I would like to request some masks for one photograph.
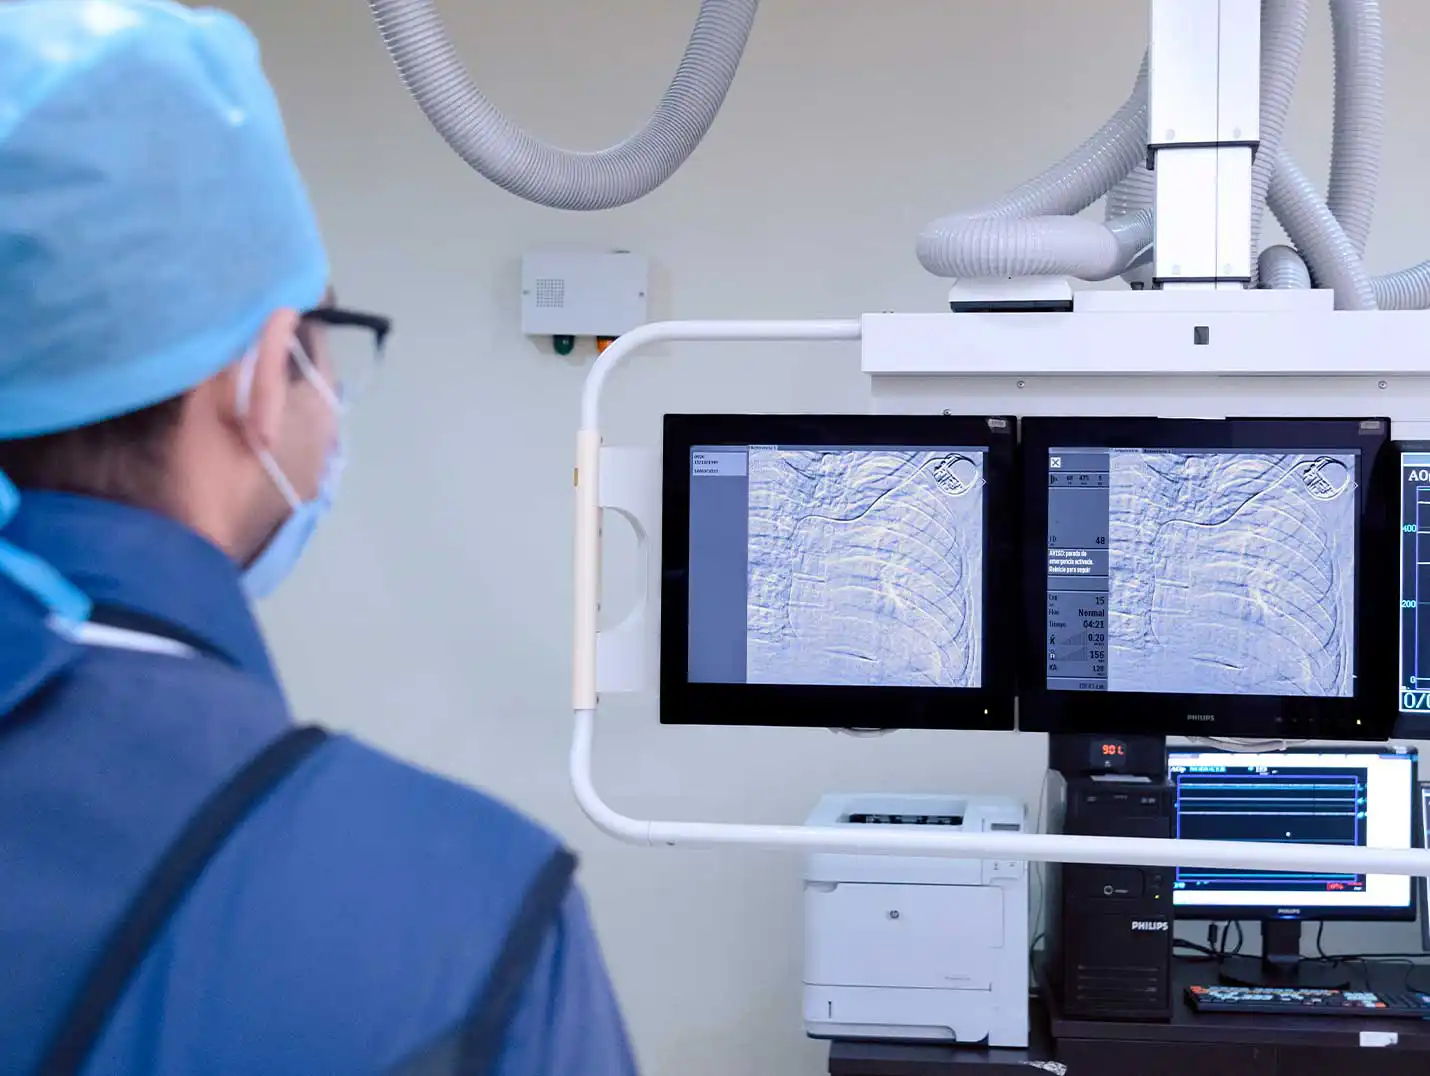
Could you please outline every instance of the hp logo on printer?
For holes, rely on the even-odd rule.
[[[1134,920],[1131,925],[1132,932],[1166,932],[1170,930],[1170,925],[1169,921],[1140,921]]]

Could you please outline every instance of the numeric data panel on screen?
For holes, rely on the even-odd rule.
[[[982,684],[985,448],[766,446],[696,446],[691,453],[689,682],[775,685],[979,688]]]
[[[1052,450],[1049,457],[1048,524],[1047,685],[1053,690],[1331,697],[1354,696],[1354,628],[1358,458],[1354,452],[1204,451],[1069,448]]]
[[[1400,710],[1405,713],[1430,715],[1430,628],[1425,619],[1430,610],[1430,474],[1430,453],[1407,453],[1401,456],[1401,609]],[[1422,599],[1427,607],[1421,610]]]

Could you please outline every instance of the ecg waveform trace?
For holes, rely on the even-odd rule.
[[[1363,770],[1267,772],[1256,770],[1177,774],[1177,838],[1345,846],[1364,846],[1366,838],[1367,773]],[[1315,873],[1179,868],[1175,885],[1178,889],[1234,891],[1365,891],[1365,876]]]

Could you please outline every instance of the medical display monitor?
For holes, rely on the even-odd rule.
[[[1399,444],[1398,564],[1399,572],[1399,719],[1394,732],[1398,738],[1421,739],[1430,738],[1430,442]]]
[[[1406,849],[1417,846],[1417,754],[1412,748],[1377,748],[1364,749],[1328,748],[1254,754],[1177,749],[1169,752],[1169,778],[1175,789],[1175,838],[1184,839]],[[1415,889],[1409,876],[1237,869],[1178,868],[1174,881],[1173,904],[1178,918],[1243,919],[1414,919],[1417,901]]]
[[[1421,848],[1430,848],[1430,783],[1422,783],[1418,789],[1419,805],[1419,843]],[[1422,947],[1426,952],[1430,952],[1430,879],[1422,878],[1418,880],[1420,900],[1420,921],[1422,936]]]
[[[1008,417],[671,415],[665,422],[662,593],[661,713],[663,722],[856,728],[1012,728],[1016,601],[1014,460],[1017,423]]]
[[[1372,477],[1390,426],[1385,420],[1024,420],[1027,524],[1024,534],[1028,630],[1037,633],[1025,654],[1024,729],[1238,735],[1337,734],[1353,738],[1383,738],[1390,732],[1384,706],[1371,707],[1386,623],[1366,614],[1389,600],[1373,561],[1387,531]]]

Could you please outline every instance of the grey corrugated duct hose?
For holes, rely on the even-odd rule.
[[[1310,274],[1304,261],[1292,247],[1278,244],[1269,247],[1262,251],[1259,257],[1260,287],[1267,289],[1309,289],[1313,286]]]
[[[655,113],[641,130],[617,145],[595,152],[571,152],[534,138],[510,122],[474,85],[454,48],[432,0],[368,0],[382,36],[405,85],[439,133],[462,158],[485,177],[519,197],[554,208],[591,211],[616,207],[640,199],[669,179],[697,147],[715,120],[737,71],[758,6],[758,0],[704,0],[689,45]]]
[[[1379,309],[1386,310],[1417,310],[1430,309],[1430,260],[1406,269],[1373,278],[1372,283]]]
[[[1254,286],[1259,272],[1258,255],[1269,192],[1277,166],[1305,44],[1309,20],[1309,0],[1263,0],[1261,25],[1262,39],[1261,101],[1261,141],[1252,167],[1252,195],[1251,260]]]
[[[1151,214],[1155,201],[1155,175],[1142,162],[1107,195],[1105,206],[1105,220],[1110,222],[1137,212],[1145,211]],[[1120,275],[1133,287],[1152,288],[1156,269],[1151,256],[1138,259]]]
[[[1303,257],[1317,286],[1335,289],[1337,310],[1375,310],[1376,299],[1369,275],[1345,232],[1315,188],[1290,156],[1283,152],[1279,158],[1268,196],[1268,203]]]
[[[1331,0],[1335,61],[1335,93],[1332,161],[1327,207],[1340,223],[1358,256],[1364,255],[1371,228],[1377,194],[1384,130],[1385,89],[1384,36],[1379,0]]]
[[[1132,214],[1113,227],[1075,215],[1109,192],[1145,154],[1147,133],[1147,62],[1145,58],[1132,94],[1105,124],[1064,159],[1004,197],[979,210],[942,217],[925,227],[918,240],[917,255],[925,268],[938,276],[974,278],[1067,275],[1093,280],[1119,275],[1151,239],[1151,212]]]

